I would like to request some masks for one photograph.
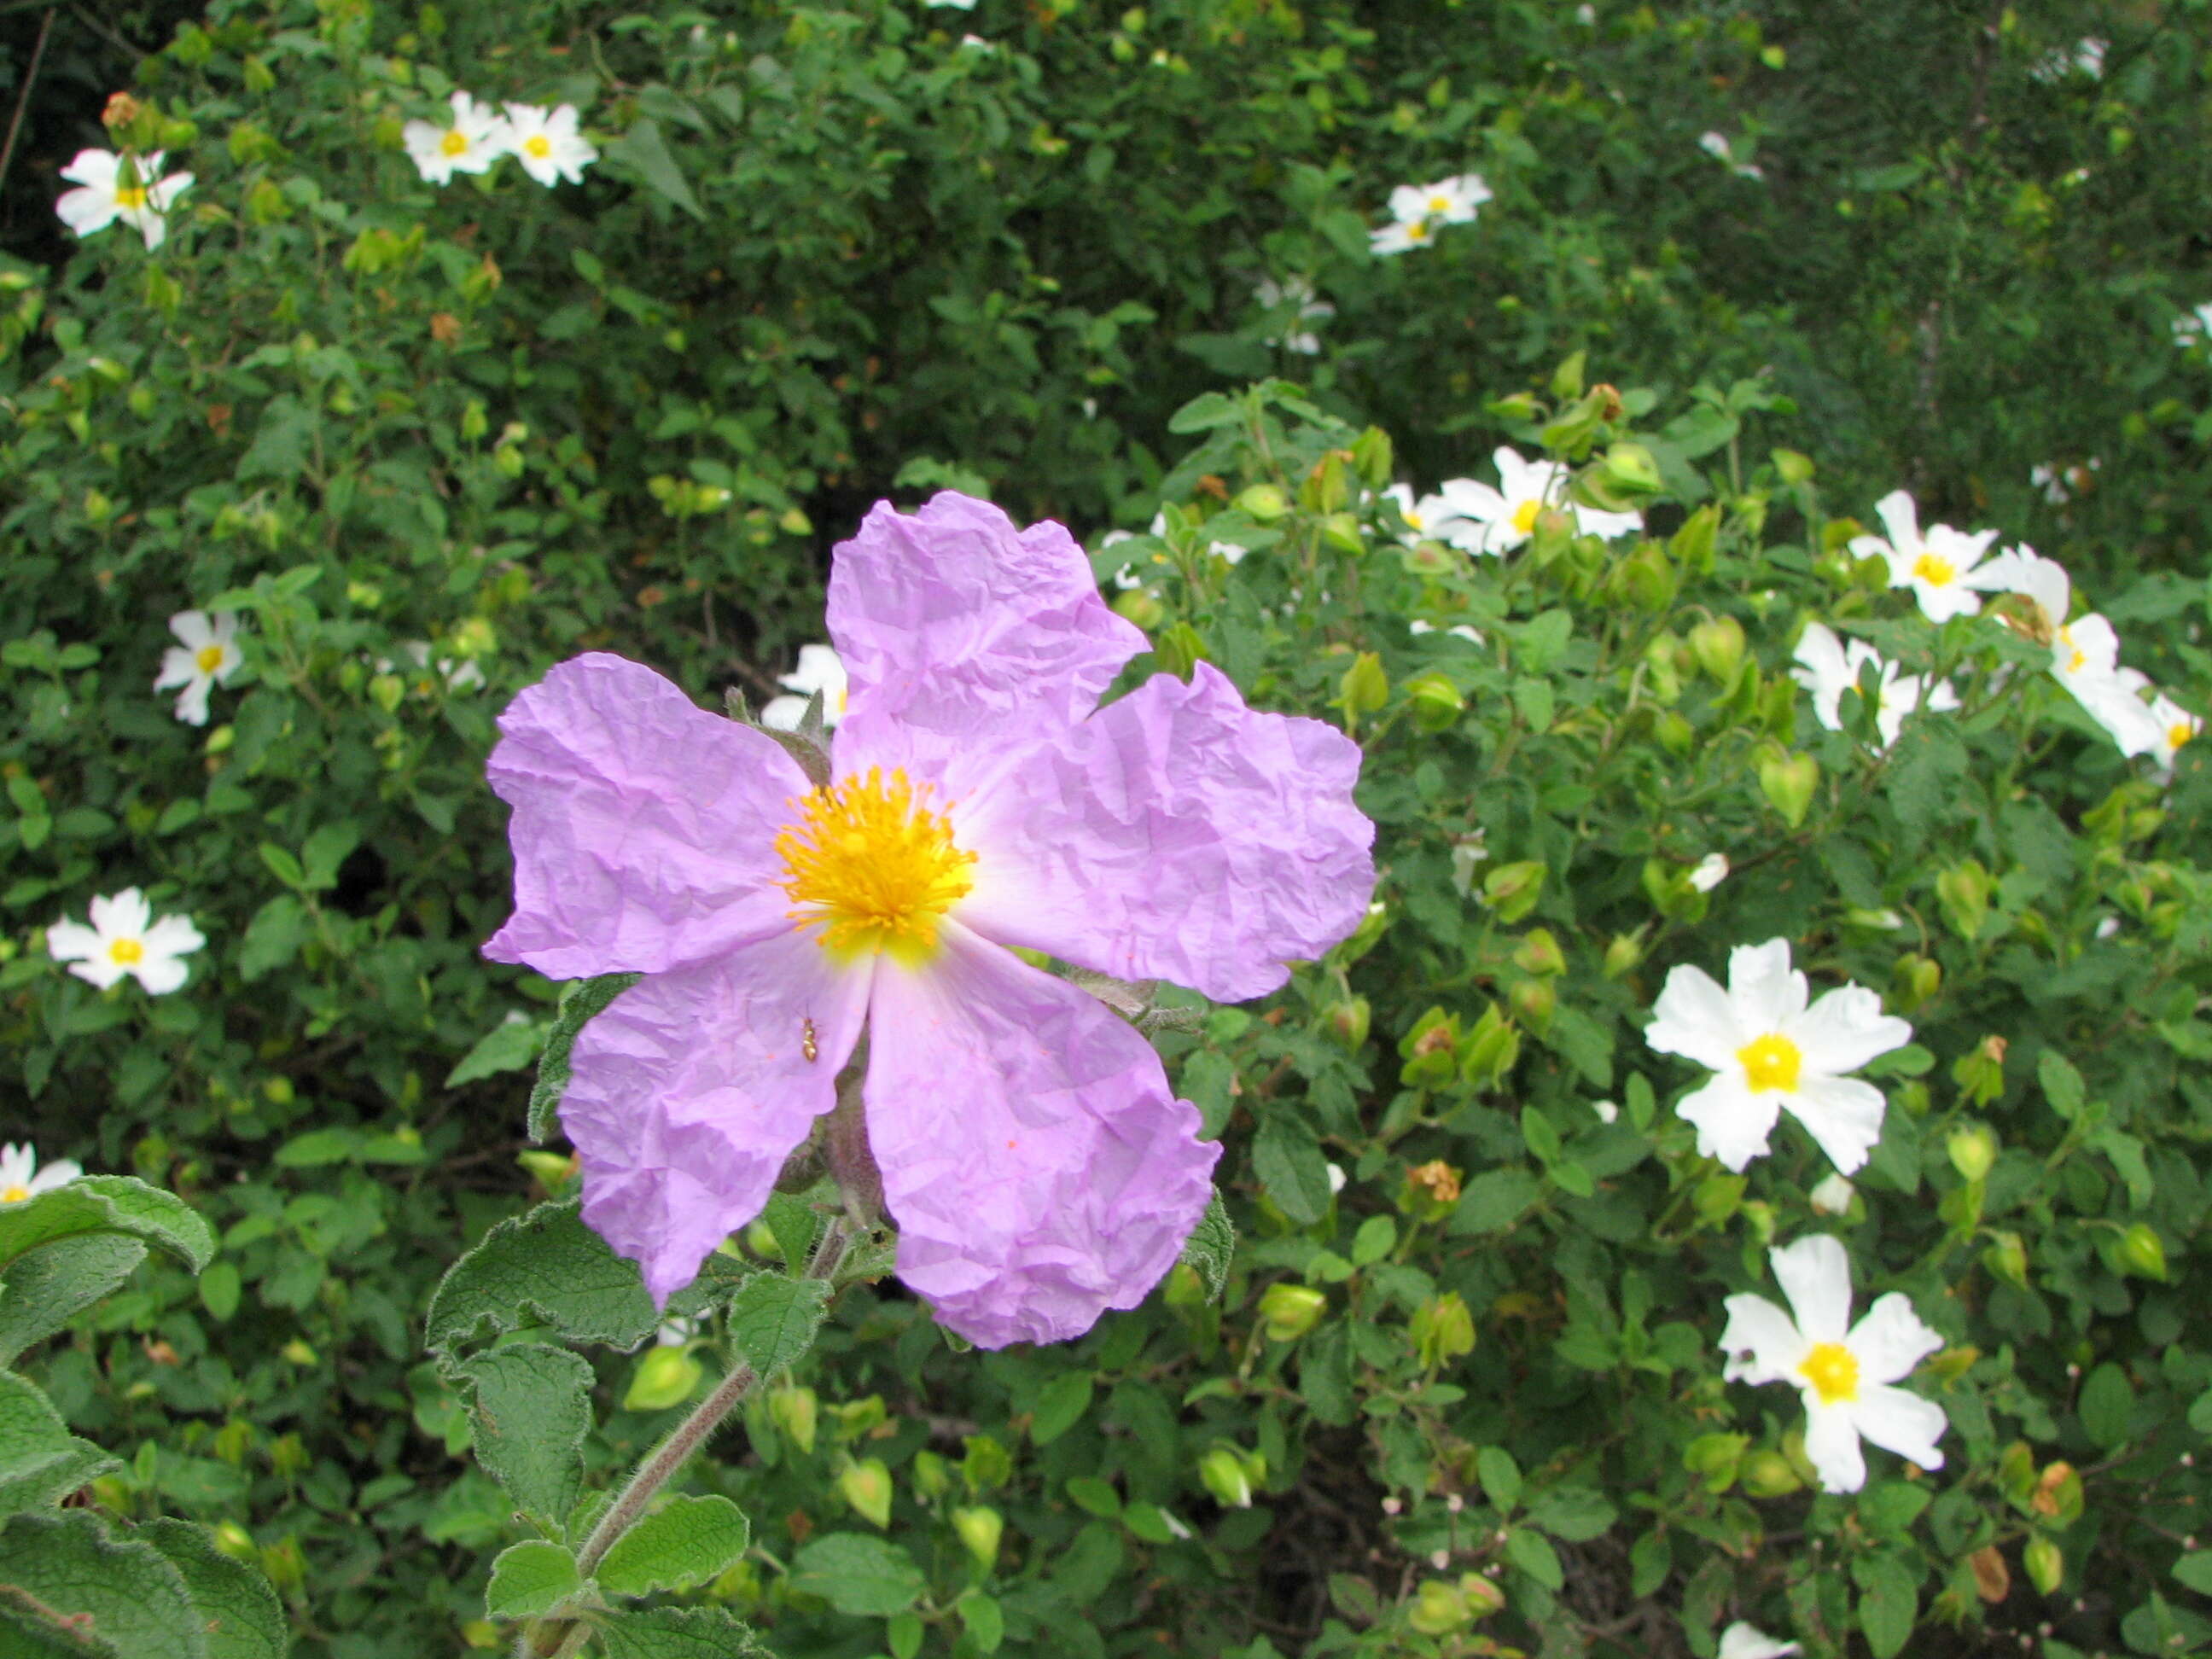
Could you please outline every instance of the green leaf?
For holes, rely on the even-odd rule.
[[[1484,1446],[1477,1455],[1477,1474],[1486,1494],[1502,1513],[1511,1510],[1518,1503],[1523,1482],[1518,1466],[1509,1452],[1498,1446]]]
[[[241,980],[250,983],[292,961],[309,933],[310,915],[297,896],[284,893],[270,899],[262,906],[247,926],[234,960]]]
[[[566,1350],[539,1344],[517,1344],[489,1350],[460,1369],[475,1389],[471,1423],[478,1462],[505,1487],[520,1508],[551,1529],[566,1520],[582,1488],[582,1442],[593,1424],[589,1393],[595,1377],[587,1361]]]
[[[527,1109],[527,1133],[533,1141],[544,1139],[570,1077],[569,1054],[578,1032],[589,1021],[643,975],[633,973],[608,975],[573,981],[564,987],[552,1024],[545,1034]]]
[[[573,1555],[566,1547],[546,1540],[530,1540],[510,1546],[495,1559],[485,1594],[486,1613],[494,1619],[517,1620],[537,1617],[551,1612],[582,1589],[583,1579]]]
[[[862,1617],[888,1617],[912,1607],[927,1582],[903,1548],[880,1539],[858,1534],[839,1533],[823,1535],[799,1549],[793,1559],[792,1588],[826,1599],[841,1613]]]
[[[1541,1190],[1539,1181],[1525,1169],[1509,1167],[1486,1171],[1467,1182],[1446,1231],[1456,1235],[1500,1232],[1510,1228],[1534,1201]]]
[[[44,1394],[28,1380],[10,1371],[0,1371],[0,1510],[42,1508],[55,1504],[98,1474],[120,1466],[98,1447],[75,1437]]]
[[[346,1127],[333,1127],[309,1131],[290,1139],[275,1152],[272,1161],[280,1167],[291,1168],[322,1167],[348,1161],[357,1152],[362,1139],[358,1131]]]
[[[1877,1557],[1863,1564],[1856,1572],[1863,1591],[1857,1607],[1858,1622],[1875,1659],[1893,1659],[1911,1636],[1917,1613],[1917,1589],[1908,1571],[1893,1560]]]
[[[1507,1537],[1504,1553],[1509,1560],[1548,1589],[1556,1592],[1564,1587],[1564,1571],[1553,1547],[1542,1534],[1527,1527],[1513,1529]]]
[[[1268,1195],[1291,1221],[1303,1226],[1318,1221],[1326,1212],[1332,1196],[1326,1161],[1312,1133],[1291,1115],[1278,1111],[1263,1119],[1253,1142],[1252,1164]]]
[[[499,1073],[520,1070],[535,1061],[545,1042],[547,1029],[544,1024],[523,1019],[511,1019],[494,1028],[477,1041],[446,1077],[444,1087],[454,1088]]]
[[[730,1304],[726,1328],[732,1348],[765,1381],[797,1359],[811,1346],[826,1307],[828,1285],[819,1279],[796,1279],[769,1273],[759,1273],[748,1279]]]
[[[2070,1120],[2077,1115],[2085,1102],[2085,1090],[2080,1073],[2064,1056],[2054,1048],[2045,1048],[2038,1058],[2038,1079],[2048,1103],[2061,1117]]]
[[[1620,1514],[1613,1504],[1591,1486],[1562,1486],[1547,1491],[1531,1501],[1527,1516],[1529,1523],[1542,1528],[1547,1534],[1570,1542],[1584,1542],[1603,1534],[1617,1522]]]
[[[821,1232],[821,1217],[807,1197],[799,1194],[772,1192],[762,1213],[791,1273],[795,1274],[804,1273]]]
[[[260,1570],[222,1553],[207,1528],[179,1519],[161,1518],[140,1525],[131,1535],[157,1549],[181,1577],[205,1636],[209,1659],[283,1659],[291,1646],[288,1619],[273,1588]]]
[[[606,1659],[749,1659],[752,1655],[769,1659],[770,1650],[761,1644],[750,1629],[727,1612],[714,1607],[657,1607],[647,1609],[617,1609],[593,1613],[589,1619]]]
[[[1087,1512],[1104,1519],[1115,1519],[1121,1515],[1122,1507],[1120,1493],[1109,1481],[1093,1476],[1075,1476],[1066,1481],[1066,1489],[1071,1500]]]
[[[220,1322],[227,1322],[236,1311],[242,1292],[242,1282],[238,1269],[228,1261],[213,1262],[199,1277],[198,1290],[201,1302],[211,1316]]]
[[[2136,1402],[2136,1394],[2123,1368],[2108,1361],[2092,1370],[2082,1384],[2077,1405],[2083,1429],[2100,1449],[2109,1451],[2128,1440]]]
[[[197,1273],[214,1254],[216,1241],[207,1222],[175,1195],[126,1176],[86,1176],[0,1211],[0,1264],[10,1263],[27,1251],[62,1238],[102,1232],[128,1235],[165,1249]]]
[[[448,1271],[434,1295],[426,1323],[426,1344],[441,1357],[487,1332],[495,1334],[532,1324],[550,1325],[568,1339],[631,1350],[657,1329],[661,1319],[635,1264],[617,1256],[580,1219],[579,1199],[542,1205],[525,1215],[500,1222]]]
[[[1362,1222],[1353,1238],[1351,1256],[1354,1267],[1367,1267],[1385,1258],[1396,1245],[1397,1233],[1395,1218],[1386,1214],[1371,1215]]]
[[[73,1618],[125,1659],[212,1659],[182,1574],[150,1543],[112,1539],[94,1513],[81,1508],[54,1516],[18,1514],[0,1528],[0,1583],[52,1613]]]
[[[967,1637],[979,1651],[987,1654],[997,1651],[1005,1637],[1004,1615],[997,1601],[981,1589],[971,1589],[961,1596],[956,1604]]]
[[[2182,1556],[2174,1565],[2172,1575],[2189,1588],[2203,1595],[2212,1595],[2212,1550],[2200,1550]]]
[[[103,1231],[58,1239],[19,1257],[0,1273],[0,1365],[11,1364],[26,1349],[60,1329],[74,1314],[96,1302],[122,1284],[144,1259],[148,1248],[138,1238]]]
[[[702,220],[706,217],[690,185],[670,151],[657,123],[647,117],[635,120],[627,133],[606,144],[604,157],[632,168],[650,188],[694,218]]]
[[[1223,1293],[1235,1249],[1236,1233],[1218,1190],[1209,1200],[1208,1206],[1187,1242],[1180,1260],[1193,1267],[1205,1282],[1210,1299],[1218,1300]]]
[[[264,863],[284,885],[298,890],[307,885],[306,874],[297,859],[288,850],[274,843],[262,842],[258,849]]]
[[[1086,1370],[1063,1372],[1044,1385],[1036,1396],[1030,1432],[1033,1445],[1047,1445],[1070,1430],[1088,1410],[1093,1394],[1093,1374]]]
[[[362,838],[359,826],[349,821],[323,825],[309,835],[301,849],[306,885],[318,891],[336,886],[338,870]]]
[[[657,1589],[681,1589],[712,1580],[742,1556],[750,1542],[747,1517],[731,1499],[719,1496],[678,1496],[636,1523],[613,1545],[599,1565],[594,1577],[604,1589],[614,1595],[639,1596]]]

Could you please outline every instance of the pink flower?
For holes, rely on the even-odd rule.
[[[561,979],[630,970],[646,975],[579,1034],[562,1118],[583,1160],[586,1217],[665,1300],[726,1235],[758,1214],[785,1160],[835,1103],[834,1080],[866,1028],[865,1121],[899,1240],[896,1270],[951,1329],[986,1347],[1079,1335],[1107,1309],[1133,1307],[1169,1268],[1206,1206],[1217,1146],[1198,1140],[1196,1110],[1175,1097],[1152,1045],[1093,996],[1016,957],[1017,945],[1123,978],[1169,978],[1220,1000],[1260,996],[1357,927],[1372,890],[1371,825],[1351,802],[1359,751],[1328,725],[1249,710],[1231,682],[1201,661],[1188,683],[1163,674],[1103,709],[1095,702],[1146,639],[1103,604],[1081,550],[1056,523],[1019,531],[997,507],[948,491],[909,517],[880,503],[836,554],[827,630],[849,674],[849,697],[819,790],[773,738],[704,712],[659,674],[607,653],[573,659],[514,701],[489,765],[494,788],[514,807],[517,912],[484,951]]]

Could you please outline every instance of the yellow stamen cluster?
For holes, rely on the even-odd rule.
[[[137,964],[144,958],[144,948],[143,943],[136,938],[123,938],[113,940],[109,948],[110,959],[116,963],[127,966]]]
[[[26,1201],[31,1195],[29,1188],[17,1182],[0,1189],[0,1204],[14,1204]]]
[[[1744,1071],[1747,1085],[1756,1093],[1775,1090],[1790,1091],[1797,1089],[1802,1064],[1802,1052],[1793,1041],[1777,1033],[1761,1036],[1737,1050],[1737,1058]]]
[[[778,835],[775,846],[788,872],[781,884],[797,908],[791,914],[800,925],[819,927],[822,946],[842,958],[885,951],[908,963],[929,957],[937,945],[938,921],[970,888],[975,855],[955,846],[949,818],[927,806],[928,786],[914,787],[901,769],[884,775],[880,768],[812,792],[793,803],[800,816]]]
[[[1957,569],[1951,562],[1935,554],[1923,551],[1915,560],[1912,568],[1913,574],[1934,586],[1947,586],[1957,578]]]
[[[533,158],[542,160],[550,156],[552,148],[550,141],[544,134],[533,134],[525,140],[523,146],[524,150]]]
[[[1859,1364],[1855,1355],[1844,1345],[1832,1342],[1815,1343],[1800,1366],[1800,1373],[1811,1385],[1822,1403],[1830,1406],[1856,1400],[1859,1390]]]
[[[137,210],[145,208],[148,203],[148,191],[143,186],[118,186],[115,191],[115,198],[118,207],[126,210]]]
[[[1522,502],[1515,508],[1510,521],[1516,531],[1523,535],[1532,534],[1535,522],[1542,509],[1542,503],[1540,500],[1533,498]]]
[[[459,156],[466,153],[470,147],[470,141],[466,136],[458,130],[451,130],[446,133],[441,142],[441,149],[445,155],[451,156]]]
[[[200,648],[194,658],[200,672],[212,675],[222,666],[225,649],[219,644],[210,644]]]
[[[2168,727],[2167,740],[2170,747],[2178,750],[2194,738],[2197,732],[2197,726],[2186,721],[2177,721]]]

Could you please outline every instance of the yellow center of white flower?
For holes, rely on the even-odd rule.
[[[1799,1368],[1800,1374],[1810,1383],[1822,1403],[1829,1406],[1856,1401],[1859,1392],[1859,1362],[1849,1348],[1837,1342],[1815,1343]]]
[[[1957,569],[1951,562],[1933,553],[1923,551],[1914,561],[1912,571],[1915,575],[1934,586],[1947,586],[1957,578]]]
[[[552,148],[549,139],[544,134],[532,134],[524,141],[523,148],[526,153],[534,159],[544,160],[550,156]]]
[[[441,148],[443,153],[449,156],[459,156],[466,153],[470,147],[470,139],[459,130],[449,130],[441,141]]]
[[[144,946],[139,939],[133,938],[121,938],[112,941],[108,948],[111,959],[114,963],[126,967],[137,964],[144,957]]]
[[[2169,726],[2167,733],[2167,742],[2169,747],[2178,750],[2195,736],[2197,729],[2192,724],[2185,721],[2177,721]]]
[[[1758,1038],[1739,1048],[1736,1057],[1743,1068],[1747,1085],[1755,1092],[1775,1091],[1793,1091],[1797,1088],[1802,1063],[1802,1051],[1793,1041],[1779,1034],[1769,1034]]]
[[[10,1205],[26,1201],[31,1195],[28,1187],[20,1183],[13,1183],[0,1188],[0,1205]]]
[[[2057,638],[2066,652],[2068,672],[2079,672],[2086,664],[2086,654],[2075,641],[2069,629],[2063,626],[2057,629]]]
[[[148,203],[148,191],[143,186],[118,186],[115,192],[115,200],[118,208],[126,210],[137,210],[144,209]]]
[[[1451,198],[1442,193],[1432,194],[1429,199],[1428,207],[1431,213],[1440,214],[1449,210],[1452,205]]]
[[[1532,533],[1535,522],[1542,509],[1542,503],[1540,499],[1531,498],[1522,502],[1515,508],[1510,521],[1515,530],[1524,536]]]
[[[1419,241],[1427,240],[1430,234],[1429,228],[1424,221],[1408,226],[1406,230],[1410,240]]]
[[[909,966],[929,958],[938,945],[938,922],[953,903],[970,890],[975,854],[956,847],[948,817],[928,808],[929,786],[912,787],[902,769],[870,772],[811,793],[794,803],[800,817],[780,833],[774,844],[788,872],[781,884],[797,907],[791,915],[803,926],[819,926],[822,947],[842,959],[886,951]]]
[[[195,662],[200,672],[211,675],[222,667],[224,660],[224,647],[218,644],[210,644],[200,648],[195,655]]]
[[[1418,532],[1424,528],[1423,516],[1418,512],[1410,508],[1401,510],[1401,514],[1409,527]]]

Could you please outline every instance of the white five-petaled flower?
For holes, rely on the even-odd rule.
[[[1517,548],[1531,538],[1539,515],[1548,507],[1568,514],[1577,533],[1607,539],[1640,530],[1643,521],[1638,514],[1605,512],[1569,501],[1565,492],[1570,469],[1558,462],[1524,459],[1511,447],[1501,447],[1492,454],[1500,478],[1497,488],[1470,479],[1450,480],[1441,487],[1442,496],[1455,515],[1481,527],[1473,551],[1498,556]]]
[[[1698,142],[1700,149],[1721,162],[1738,176],[1757,180],[1764,179],[1763,170],[1747,160],[1738,161],[1734,144],[1727,136],[1717,131],[1710,131],[1701,135]],[[1751,153],[1748,143],[1746,150],[1747,156]]]
[[[454,173],[483,173],[512,148],[509,125],[489,103],[479,102],[465,91],[456,90],[451,96],[452,120],[446,126],[419,120],[406,122],[402,135],[406,149],[425,180],[441,185],[449,183]]]
[[[60,174],[81,187],[64,192],[55,204],[58,215],[79,238],[87,237],[119,221],[140,231],[149,251],[160,246],[166,235],[166,213],[176,198],[193,184],[193,175],[186,172],[160,177],[164,151],[128,157],[96,148],[81,150]]]
[[[1484,635],[1469,624],[1462,623],[1451,625],[1441,631],[1447,637],[1461,639],[1478,647],[1484,643]],[[1438,632],[1435,624],[1425,619],[1417,618],[1408,621],[1408,634],[1418,636]]]
[[[1873,664],[1877,672],[1874,714],[1881,749],[1893,745],[1907,715],[1923,706],[1934,710],[1953,710],[1960,706],[1956,693],[1948,682],[1938,682],[1930,689],[1923,677],[1905,674],[1863,641],[1842,641],[1826,625],[1815,622],[1805,626],[1795,652],[1791,677],[1812,695],[1817,718],[1826,729],[1841,730],[1840,700],[1844,690],[1860,688],[1862,670]]]
[[[235,641],[239,623],[235,614],[185,611],[170,617],[169,629],[181,644],[166,649],[154,689],[157,691],[182,687],[173,709],[177,719],[197,726],[208,722],[210,695],[213,685],[228,683],[244,661]]]
[[[28,1143],[0,1146],[0,1206],[20,1204],[42,1193],[67,1184],[82,1176],[82,1166],[71,1160],[57,1160],[40,1169],[34,1148]]]
[[[1726,990],[1696,966],[1678,965],[1670,971],[1644,1034],[1653,1049],[1688,1058],[1717,1073],[1705,1085],[1683,1098],[1676,1110],[1698,1128],[1698,1151],[1737,1172],[1769,1150],[1769,1137],[1784,1109],[1801,1122],[1839,1171],[1848,1174],[1862,1168],[1880,1136],[1886,1103],[1879,1088],[1846,1074],[1910,1041],[1911,1025],[1883,1012],[1878,994],[1851,983],[1829,992],[1810,1006],[1808,980],[1791,968],[1790,942],[1779,939],[1731,951]]]
[[[1978,611],[1981,602],[1975,590],[1993,586],[1985,569],[1976,569],[1997,533],[1995,530],[1965,533],[1942,524],[1929,525],[1924,532],[1918,526],[1915,504],[1908,493],[1899,489],[1875,503],[1875,512],[1888,533],[1887,538],[1868,534],[1851,538],[1850,550],[1861,557],[1881,556],[1887,563],[1891,587],[1911,587],[1924,616],[1936,623]]]
[[[579,131],[579,114],[574,105],[563,104],[553,108],[510,102],[504,105],[507,145],[525,171],[538,182],[550,188],[564,178],[570,183],[580,183],[584,167],[598,159],[598,151]]]
[[[762,709],[761,724],[772,730],[793,731],[797,730],[810,700],[817,691],[823,697],[823,719],[825,728],[836,728],[844,715],[848,696],[848,675],[834,647],[825,644],[810,644],[800,647],[796,671],[778,678],[791,694],[775,697]]]
[[[2148,705],[2148,719],[2154,735],[2154,747],[2149,751],[2161,769],[2171,770],[2182,747],[2195,738],[2203,729],[2203,718],[2180,706],[2161,692]]]
[[[1438,226],[1474,221],[1481,204],[1492,198],[1488,185],[1478,174],[1464,174],[1424,185],[1396,186],[1389,198],[1391,222],[1370,232],[1370,248],[1376,256],[1396,254],[1431,244]]]
[[[1417,498],[1411,486],[1395,483],[1382,492],[1395,506],[1410,534],[1401,538],[1409,545],[1424,539],[1442,541],[1468,553],[1480,552],[1487,530],[1486,525],[1465,516],[1449,493],[1462,487],[1476,487],[1472,480],[1455,480],[1444,485],[1441,492]]]
[[[1745,1621],[1738,1620],[1727,1626],[1721,1636],[1717,1659],[1785,1659],[1802,1651],[1801,1644],[1796,1642],[1780,1642]]]
[[[1931,1470],[1942,1465],[1936,1443],[1948,1425],[1941,1406],[1894,1386],[1943,1344],[1941,1338],[1920,1321],[1905,1295],[1893,1291],[1879,1298],[1856,1326],[1849,1324],[1852,1291],[1848,1256],[1839,1240],[1816,1233],[1771,1252],[1771,1263],[1796,1317],[1760,1296],[1741,1293],[1726,1298],[1729,1320],[1720,1343],[1728,1354],[1723,1379],[1763,1384],[1784,1381],[1799,1389],[1808,1413],[1804,1449],[1827,1492],[1857,1492],[1866,1478],[1861,1437]]]
[[[2024,544],[2004,550],[1984,567],[1990,587],[2025,599],[2035,614],[2026,631],[2051,649],[2050,672],[2128,757],[2159,751],[2163,732],[2137,694],[2148,682],[2118,664],[2119,639],[2108,620],[2094,612],[2069,619],[2072,587],[2065,568]]]
[[[65,918],[46,929],[47,950],[55,961],[70,963],[71,973],[105,990],[126,975],[136,977],[149,994],[159,995],[176,990],[185,983],[187,971],[180,957],[201,948],[206,939],[187,917],[170,916],[154,921],[150,904],[135,886],[112,896],[94,896],[89,903],[91,927]]]
[[[1690,885],[1699,893],[1710,893],[1730,874],[1730,862],[1723,854],[1715,852],[1706,855],[1692,871],[1689,877]]]
[[[1271,279],[1262,279],[1255,288],[1255,300],[1263,309],[1272,312],[1286,306],[1296,307],[1291,324],[1270,336],[1271,342],[1291,352],[1316,356],[1322,348],[1316,334],[1298,325],[1334,317],[1337,311],[1333,304],[1318,299],[1310,283],[1303,277],[1292,277],[1279,284]]]

